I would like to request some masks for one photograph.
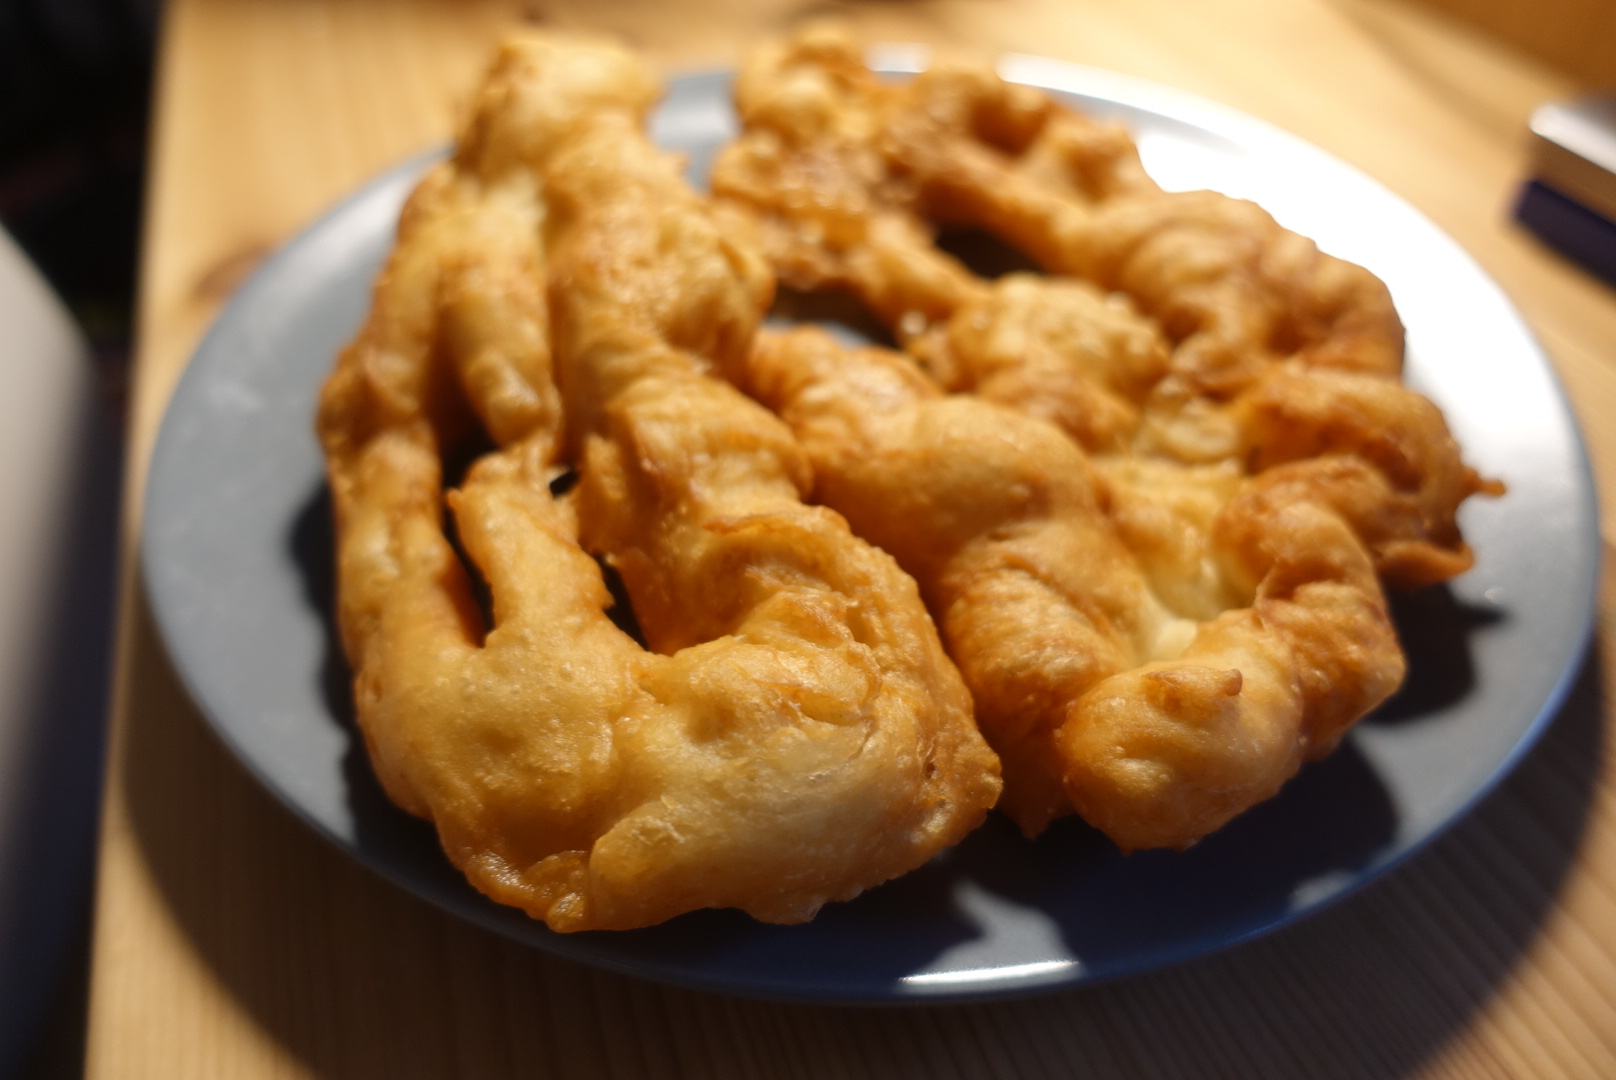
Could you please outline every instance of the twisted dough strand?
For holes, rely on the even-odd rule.
[[[781,279],[800,289],[845,289],[864,302],[940,386],[892,353],[843,351],[825,336],[801,332],[760,344],[745,385],[790,421],[814,459],[818,495],[916,575],[1006,769],[1005,809],[1030,833],[1073,807],[1125,847],[1184,846],[1275,791],[1304,758],[1321,755],[1398,685],[1404,669],[1377,578],[1410,587],[1447,580],[1472,564],[1454,515],[1469,495],[1500,490],[1466,467],[1435,406],[1398,383],[1404,337],[1386,287],[1365,270],[1325,255],[1252,204],[1211,192],[1165,193],[1149,177],[1123,128],[1091,121],[982,67],[939,62],[903,85],[877,80],[845,33],[819,26],[753,55],[736,86],[744,133],[714,165],[714,192],[758,221]],[[933,243],[941,225],[979,228],[1020,249],[1055,277],[1019,273],[984,282]]]
[[[1312,242],[1282,228],[1260,207],[1210,191],[1165,193],[1148,177],[1124,128],[1084,118],[1034,90],[1005,82],[986,68],[940,61],[905,85],[884,84],[865,68],[857,42],[836,28],[813,25],[785,43],[758,49],[744,67],[735,92],[744,135],[721,154],[713,170],[713,193],[747,208],[761,222],[768,254],[786,283],[801,289],[849,288],[906,343],[982,295],[983,284],[931,243],[938,223],[983,229],[1018,247],[1048,272],[1076,276],[1127,294],[1165,329],[1172,342],[1171,373],[1175,392],[1228,399],[1243,390],[1272,362],[1293,356],[1313,366],[1396,374],[1402,364],[1403,330],[1383,283],[1363,269],[1321,253]]]
[[[801,503],[809,475],[801,449],[781,422],[706,371],[741,362],[773,282],[741,232],[723,226],[639,130],[655,88],[635,61],[616,47],[528,34],[505,43],[454,156],[412,198],[370,316],[323,390],[318,427],[327,452],[339,547],[339,620],[354,676],[359,721],[378,775],[395,803],[434,822],[446,852],[477,888],[564,931],[644,926],[694,908],[737,906],[766,921],[793,922],[918,865],[976,825],[999,793],[998,764],[975,730],[964,690],[908,578],[828,510]],[[443,527],[442,454],[476,423],[497,443],[447,499],[462,548],[493,596],[487,622]],[[640,647],[605,615],[611,601],[593,554],[619,569],[653,652]],[[581,472],[576,495],[556,499],[548,483],[565,457]]]
[[[1304,760],[1332,750],[1347,726],[1388,696],[1401,681],[1404,666],[1371,559],[1322,484],[1306,491],[1261,477],[1238,484],[1211,524],[1211,555],[1227,567],[1232,609],[1189,619],[1162,603],[1103,508],[1109,484],[1076,445],[1047,423],[969,396],[944,396],[905,356],[877,349],[846,350],[821,330],[801,328],[760,338],[745,376],[747,390],[779,412],[802,440],[816,468],[816,494],[915,575],[975,699],[978,719],[1005,764],[1006,790],[1001,806],[1030,834],[1074,808],[1124,848],[1185,847],[1278,790]]]

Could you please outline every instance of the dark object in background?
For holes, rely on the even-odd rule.
[[[1516,218],[1554,248],[1612,284],[1616,284],[1616,224],[1541,182],[1534,180],[1523,187],[1515,209]]]
[[[121,437],[84,342],[36,270],[0,235],[0,388],[1,494],[8,513],[0,522],[0,629],[0,793],[0,1078],[34,1080],[73,1075],[70,1070],[11,1072],[43,1038],[79,1026],[83,1007],[83,951],[96,835],[114,609]]]
[[[36,816],[65,805],[72,819],[61,830],[18,838],[24,850],[6,852],[47,871],[53,889],[33,888],[21,878],[0,883],[0,908],[37,933],[0,938],[0,955],[9,971],[27,971],[26,984],[0,986],[9,1041],[0,1057],[3,1080],[63,1080],[82,1075],[88,899],[111,625],[123,389],[131,344],[155,33],[160,0],[0,0],[0,222],[63,299],[92,346],[106,400],[87,403],[85,444],[88,448],[64,556],[84,571],[62,597],[62,619],[47,631],[53,656],[78,658],[71,671],[47,665],[40,678],[58,690],[39,703],[53,737],[29,748],[31,785],[25,793],[26,809]]]
[[[130,344],[156,21],[160,0],[0,0],[0,220],[61,296],[86,333],[111,383],[120,386]]]
[[[1616,96],[1567,105],[1551,104],[1537,109],[1532,118],[1534,178],[1523,188],[1514,216],[1546,242],[1593,272],[1616,285]]]

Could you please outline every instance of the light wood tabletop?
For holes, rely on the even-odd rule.
[[[574,965],[500,939],[416,900],[331,848],[268,795],[213,737],[175,678],[133,572],[126,574],[96,910],[87,1072],[95,1080],[509,1077],[1616,1077],[1616,795],[1603,661],[1616,658],[1616,632],[1607,624],[1565,710],[1515,774],[1440,841],[1361,893],[1276,935],[1182,966],[1104,986],[987,1005],[875,1009],[781,1005],[679,990]],[[1553,359],[1581,419],[1601,478],[1607,539],[1616,522],[1616,291],[1551,253],[1509,220],[1510,203],[1525,170],[1525,118],[1537,103],[1574,92],[1570,81],[1426,9],[1384,0],[922,0],[866,2],[684,0],[170,0],[165,16],[144,245],[125,537],[126,572],[138,544],[143,473],[169,393],[210,318],[255,265],[336,199],[385,167],[444,140],[497,35],[522,21],[610,30],[641,48],[666,72],[732,63],[745,45],[815,14],[840,13],[871,40],[927,42],[984,57],[1013,49],[1114,69],[1205,95],[1284,127],[1376,177],[1448,230],[1509,292]],[[1605,592],[1601,620],[1616,616],[1616,594]]]

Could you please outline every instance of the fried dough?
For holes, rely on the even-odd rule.
[[[714,194],[754,219],[781,280],[799,290],[848,290],[884,322],[915,363],[883,350],[845,351],[824,335],[804,331],[761,341],[742,385],[789,420],[815,462],[816,494],[914,573],[975,699],[978,719],[1006,765],[1004,808],[1030,835],[1074,808],[1125,848],[1186,846],[1277,790],[1305,759],[1321,756],[1401,682],[1405,664],[1388,619],[1380,581],[1411,588],[1447,580],[1472,565],[1455,514],[1470,495],[1503,490],[1466,467],[1437,407],[1400,384],[1403,332],[1385,286],[1368,271],[1324,254],[1252,204],[1210,192],[1164,193],[1147,175],[1125,130],[1090,120],[983,67],[940,62],[905,84],[878,80],[849,36],[820,25],[753,54],[735,88],[744,130],[713,167]],[[1018,248],[1048,272],[982,280],[934,243],[943,226],[976,227]]]
[[[1370,555],[1335,505],[1334,472],[1312,472],[1317,459],[1249,479],[1226,469],[1124,459],[1098,466],[1051,424],[968,395],[945,395],[903,355],[877,349],[847,350],[820,329],[760,337],[743,385],[790,423],[814,462],[817,495],[914,574],[975,699],[978,720],[1005,764],[1004,808],[1030,835],[1073,808],[1124,848],[1185,847],[1278,790],[1303,762],[1332,750],[1347,727],[1396,689],[1405,669]],[[1193,572],[1206,578],[1176,591],[1158,586],[1144,567],[1174,560],[1148,543],[1152,536],[1195,533]],[[1134,502],[1120,527],[1106,509],[1120,499]]]
[[[973,726],[968,696],[909,578],[830,510],[802,503],[811,476],[804,453],[783,422],[708,372],[742,366],[774,281],[746,234],[686,188],[675,160],[651,148],[640,128],[657,89],[636,60],[615,46],[530,33],[507,41],[477,98],[452,160],[434,170],[410,200],[368,319],[323,389],[318,423],[333,492],[339,556],[339,624],[354,674],[358,720],[378,776],[396,804],[435,823],[447,855],[478,889],[563,931],[644,926],[696,908],[736,906],[767,922],[794,922],[920,864],[976,826],[999,793],[998,763]],[[477,426],[496,444],[446,497],[454,533],[492,598],[490,619],[480,610],[469,573],[445,533],[443,456]],[[611,599],[594,555],[619,571],[650,650],[607,617]],[[558,499],[549,484],[568,462],[579,473],[575,491]]]
[[[984,285],[931,243],[939,224],[981,228],[1018,247],[1049,273],[1073,276],[1126,293],[1171,339],[1170,391],[1227,398],[1242,391],[1274,360],[1294,358],[1313,366],[1396,374],[1402,362],[1402,329],[1385,286],[1367,270],[1320,253],[1312,242],[1282,228],[1259,206],[1210,191],[1164,192],[1146,175],[1132,140],[1120,125],[1091,121],[1030,88],[1006,82],[985,67],[941,61],[904,84],[883,83],[865,67],[858,43],[835,27],[816,25],[755,52],[742,69],[735,95],[745,130],[714,162],[713,194],[747,208],[759,220],[766,251],[784,282],[798,289],[845,288],[853,292],[906,343],[981,296]]]

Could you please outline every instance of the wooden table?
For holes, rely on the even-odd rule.
[[[1365,892],[1285,932],[1194,964],[1104,987],[988,1006],[869,1010],[758,1003],[665,988],[548,958],[441,915],[331,849],[266,795],[214,740],[176,682],[132,574],[126,577],[95,933],[87,1073],[98,1080],[291,1077],[1180,1077],[1616,1077],[1616,804],[1602,668],[1616,642],[1608,627],[1563,715],[1506,785],[1440,842]],[[383,167],[448,135],[453,114],[498,31],[522,19],[624,33],[668,69],[730,62],[742,44],[827,6],[799,1],[537,0],[528,11],[502,0],[171,0],[166,14],[143,271],[125,551],[136,548],[143,470],[165,401],[203,327],[251,266],[341,194]],[[1421,11],[1380,0],[910,0],[837,6],[874,39],[930,41],[984,54],[1012,48],[1110,67],[1195,91],[1280,124],[1380,178],[1455,235],[1517,299],[1569,386],[1606,484],[1607,536],[1616,517],[1616,293],[1564,263],[1507,221],[1530,107],[1569,90],[1558,78]]]

